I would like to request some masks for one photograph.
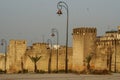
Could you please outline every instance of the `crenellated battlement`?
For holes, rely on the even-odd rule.
[[[77,34],[90,33],[96,33],[97,31],[97,29],[95,28],[86,27],[82,27],[80,28],[74,28],[73,31],[73,35],[76,34]]]
[[[33,43],[34,46],[37,46],[40,45],[38,46],[47,45],[47,43],[41,43],[37,42],[39,43]]]
[[[10,40],[10,42],[8,42],[12,45],[16,45],[14,44],[18,45],[27,44],[27,41],[25,40]]]
[[[97,46],[108,46],[117,44],[118,46],[120,43],[120,39],[113,38],[109,38],[101,37],[99,38],[97,38],[96,41]]]

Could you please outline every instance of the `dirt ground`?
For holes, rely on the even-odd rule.
[[[0,80],[120,80],[120,73],[116,73],[109,75],[86,75],[76,74],[72,74],[68,73],[70,74],[0,74]]]

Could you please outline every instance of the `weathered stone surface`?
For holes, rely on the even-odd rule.
[[[87,67],[86,58],[87,56],[92,53],[93,55],[92,59],[90,62],[90,68],[93,69],[102,70],[106,69],[108,70],[115,71],[120,72],[120,25],[118,28],[118,31],[107,31],[104,36],[98,37],[96,36],[97,32],[96,28],[86,28],[88,27],[74,28],[73,31],[72,35],[73,37],[73,45],[72,47],[68,47],[68,69],[71,70],[79,72],[87,69],[86,65]],[[37,63],[37,69],[41,71],[48,71],[48,67],[50,54],[50,49],[47,43],[33,43],[33,45],[29,46],[27,46],[27,41],[23,40],[10,40],[9,44],[7,48],[7,72],[10,73],[16,73],[23,70],[23,69],[29,71],[29,72],[33,72],[34,70],[34,65],[33,63],[28,56],[29,55],[34,57],[35,56],[42,56],[42,57]],[[59,50],[58,51],[58,70],[64,70],[65,68],[65,53],[66,51],[65,46],[60,46]],[[51,65],[51,69],[52,71],[56,71],[57,57],[55,48],[52,48]],[[5,56],[3,55],[4,54],[0,55],[0,68],[1,70],[5,70],[5,59],[4,61]],[[116,65],[116,69],[115,67]]]

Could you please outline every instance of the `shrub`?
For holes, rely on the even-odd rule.
[[[23,73],[28,73],[28,70],[27,69],[23,69]]]
[[[5,70],[4,72],[1,68],[0,70],[0,74],[3,73],[5,73]]]
[[[37,73],[46,73],[46,71],[42,70],[37,70]]]
[[[105,69],[103,70],[94,70],[90,73],[93,74],[99,74],[102,75],[109,74],[111,73],[107,70]]]

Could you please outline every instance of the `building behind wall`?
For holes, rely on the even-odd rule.
[[[120,65],[120,26],[118,26],[118,31],[114,30],[115,31],[111,30],[113,31],[107,31],[104,36],[97,37],[96,46],[97,44],[96,51],[96,69],[101,69],[99,70],[104,69],[105,69],[115,72],[115,68],[116,70],[116,72],[120,72],[120,67],[119,69]]]

